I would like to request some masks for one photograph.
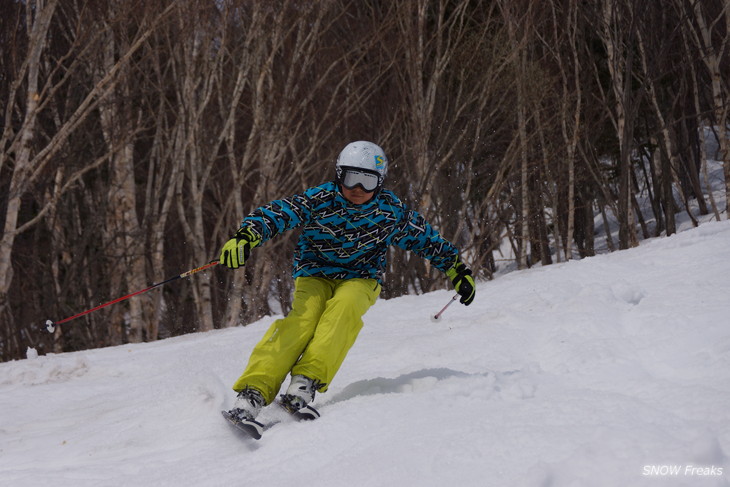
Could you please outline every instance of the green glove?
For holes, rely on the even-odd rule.
[[[225,243],[221,251],[220,259],[220,263],[231,269],[235,269],[244,265],[249,256],[252,249],[261,243],[261,238],[256,235],[249,227],[241,227],[232,238]]]
[[[457,293],[461,296],[460,302],[467,306],[473,302],[475,295],[475,283],[471,275],[471,270],[464,265],[457,257],[457,260],[452,268],[451,268],[445,273],[451,280]]]

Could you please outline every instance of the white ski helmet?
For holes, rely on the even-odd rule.
[[[339,154],[336,164],[336,172],[337,182],[350,189],[359,185],[364,190],[369,192],[380,190],[387,174],[388,160],[382,148],[372,142],[364,141],[356,141],[348,144]]]

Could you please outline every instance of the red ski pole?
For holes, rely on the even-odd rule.
[[[55,330],[55,326],[59,325],[102,308],[125,300],[137,295],[142,294],[155,288],[170,282],[181,278],[185,278],[195,273],[202,271],[220,263],[216,260],[205,265],[188,271],[160,282],[151,285],[144,289],[113,300],[59,321],[54,322],[50,319],[46,321],[46,329],[52,334]]]

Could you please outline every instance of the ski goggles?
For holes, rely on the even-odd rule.
[[[339,176],[339,181],[346,189],[353,189],[359,186],[366,192],[373,192],[379,187],[382,181],[380,174],[366,170],[360,169],[342,167]]]

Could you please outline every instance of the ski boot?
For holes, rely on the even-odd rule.
[[[310,378],[300,375],[293,375],[289,386],[285,394],[280,397],[280,403],[283,408],[300,419],[315,419],[320,416],[317,410],[308,404],[313,401],[317,389],[318,383]]]
[[[247,433],[256,439],[260,439],[264,429],[264,425],[254,420],[265,405],[265,401],[260,392],[254,389],[245,389],[239,392],[239,393],[232,409],[223,414],[238,428]]]

